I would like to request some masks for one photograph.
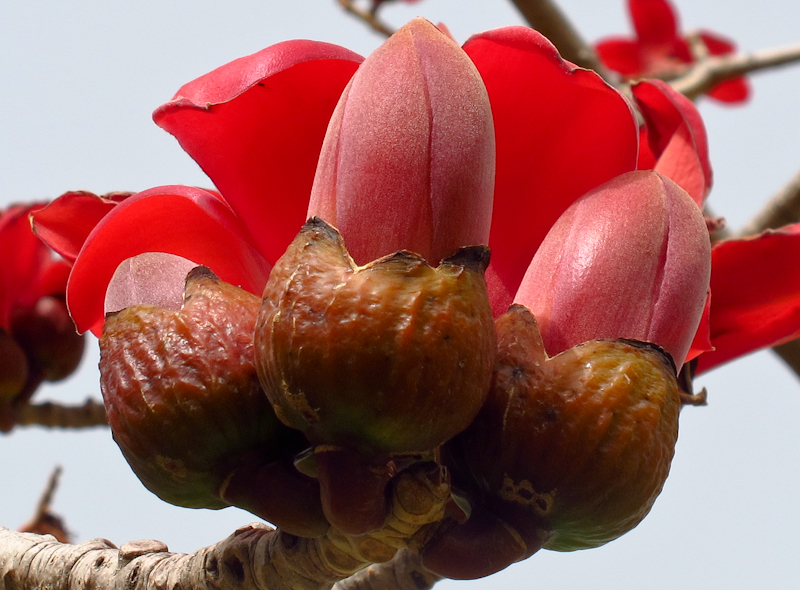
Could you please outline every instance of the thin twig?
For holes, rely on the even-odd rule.
[[[40,534],[51,534],[59,541],[64,543],[69,542],[71,536],[62,519],[50,510],[62,470],[60,466],[56,466],[51,474],[46,488],[40,499],[35,513],[31,520],[20,528],[20,532],[28,532]]]
[[[103,403],[88,398],[82,406],[65,406],[51,402],[46,402],[38,404],[24,404],[16,410],[16,425],[21,426],[37,425],[52,428],[63,428],[78,429],[101,426],[107,426],[107,422]]]
[[[800,43],[751,53],[741,53],[723,56],[713,56],[697,61],[686,73],[670,82],[675,89],[691,99],[707,92],[716,85],[723,81],[731,79],[750,73],[789,64],[800,61]]]
[[[614,77],[611,73],[601,62],[592,46],[585,41],[556,3],[551,0],[511,0],[530,25],[549,39],[557,48],[563,57],[579,66],[593,70],[610,83],[614,81]]]
[[[391,36],[395,31],[383,22],[377,16],[377,12],[373,10],[365,10],[360,8],[356,5],[355,0],[337,0],[343,9],[361,20],[377,32],[387,37]]]

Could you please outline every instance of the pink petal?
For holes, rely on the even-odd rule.
[[[106,314],[122,310],[132,305],[144,304],[156,306],[176,311],[182,308],[186,279],[189,272],[198,265],[194,262],[182,257],[160,252],[148,252],[124,260],[116,269],[110,281],[105,295],[104,310]]]
[[[701,207],[712,183],[712,172],[709,159],[706,131],[699,113],[691,102],[664,82],[659,80],[642,81],[631,88],[635,99],[645,121],[649,146],[657,161],[654,169],[672,179],[691,195]]]
[[[478,68],[488,91],[494,118],[497,152],[495,200],[490,241],[492,260],[487,276],[494,312],[498,315],[506,310],[536,250],[549,229],[568,206],[584,193],[622,173],[635,169],[638,147],[637,125],[626,100],[593,72],[576,68],[561,58],[551,43],[536,31],[523,27],[509,27],[477,35],[468,40],[464,48]]]
[[[552,356],[587,340],[606,338],[630,338],[658,344],[670,353],[680,369],[698,327],[707,297],[711,267],[709,238],[702,212],[685,191],[658,173],[641,171],[625,174],[587,194],[566,211],[553,227],[531,263],[514,301],[529,308],[537,318],[547,353]]]
[[[705,371],[742,355],[800,336],[800,223],[740,240],[728,240],[715,244],[711,254],[713,262],[711,284],[713,295],[711,307],[711,337],[715,350],[701,355],[698,362],[698,372]]]
[[[328,44],[309,41],[287,41],[270,47],[250,56],[236,60],[182,87],[171,101],[154,112],[156,123],[177,137],[181,145],[207,173],[248,228],[263,256],[272,263],[280,256],[299,230],[304,221],[315,170],[327,124],[340,94],[363,58],[346,49]]]
[[[460,47],[430,23],[419,17],[405,26],[367,58],[346,89],[334,113],[326,138],[313,188],[308,215],[320,217],[339,228],[354,259],[359,265],[403,248],[418,253],[435,264],[462,246],[487,243],[491,223],[495,152],[491,107],[478,71]]]
[[[225,281],[240,286],[253,293],[260,294],[269,274],[270,266],[257,251],[241,222],[222,200],[210,192],[195,188],[182,186],[166,186],[148,190],[131,197],[116,207],[101,220],[86,241],[74,265],[68,284],[67,299],[70,311],[79,331],[90,329],[98,333],[102,326],[106,289],[119,264],[128,258],[147,252],[164,252],[186,258],[200,265],[208,266]]]

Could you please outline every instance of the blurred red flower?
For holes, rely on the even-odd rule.
[[[677,13],[667,0],[628,0],[628,5],[635,32],[635,38],[615,36],[597,42],[596,49],[600,58],[607,67],[621,74],[627,79],[649,78],[672,78],[684,73],[696,59],[692,51],[689,39],[680,32]],[[744,76],[717,84],[708,94],[713,98],[726,103],[744,102],[749,96],[749,86]],[[712,31],[698,31],[697,36],[704,50],[712,56],[728,55],[734,52],[736,48],[732,42]]]
[[[13,426],[15,408],[28,400],[42,382],[60,380],[72,373],[78,365],[83,349],[83,338],[77,334],[69,318],[64,300],[69,266],[32,233],[29,214],[44,207],[45,203],[14,205],[0,212],[0,360],[0,430],[7,431]]]

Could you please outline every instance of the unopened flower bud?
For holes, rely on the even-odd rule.
[[[491,108],[482,79],[469,57],[451,38],[420,17],[403,27],[364,61],[345,90],[334,113],[325,138],[311,196],[309,217],[316,216],[337,227],[348,243],[349,253],[359,265],[402,249],[414,251],[433,264],[452,254],[460,247],[488,243],[494,185],[495,147]]]
[[[680,369],[699,324],[708,292],[711,262],[709,237],[702,213],[690,196],[672,181],[654,172],[633,172],[619,176],[585,195],[570,207],[553,226],[533,259],[514,300],[527,307],[537,319],[548,354],[555,355],[585,341],[606,338],[626,338],[654,343],[666,350]]]

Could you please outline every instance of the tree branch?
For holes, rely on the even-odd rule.
[[[591,69],[595,71],[609,83],[615,79],[608,69],[602,64],[592,46],[585,41],[554,1],[550,0],[511,0],[530,25],[549,39],[557,48],[562,56],[566,59],[581,67]]]
[[[786,225],[800,221],[800,170],[765,206],[739,233],[744,236],[758,234],[768,229],[776,229]]]
[[[100,426],[107,426],[107,422],[103,403],[88,398],[82,406],[64,406],[51,402],[46,402],[38,404],[25,404],[15,410],[16,426],[27,426],[36,425],[51,428],[64,428],[77,429]]]
[[[77,545],[60,544],[51,537],[0,529],[0,579],[6,588],[22,589],[79,587],[86,590],[189,588],[200,590],[328,590],[337,581],[347,578],[372,563],[390,561],[399,549],[414,545],[419,538],[426,538],[428,525],[442,520],[449,491],[445,473],[439,466],[419,465],[400,474],[393,483],[390,514],[385,525],[380,530],[358,537],[350,537],[332,529],[322,538],[299,538],[261,524],[255,524],[241,528],[221,542],[191,554],[170,553],[163,543],[156,541],[142,541],[126,544],[118,549],[106,539],[96,539]]]
[[[800,44],[748,53],[744,53],[722,56],[710,56],[697,62],[684,74],[670,82],[672,87],[689,98],[694,99],[700,95],[707,92],[718,83],[749,73],[772,68],[800,61]]]
[[[365,23],[379,33],[387,37],[391,36],[395,31],[377,17],[377,10],[365,10],[360,8],[356,5],[355,0],[337,0],[343,9]]]

